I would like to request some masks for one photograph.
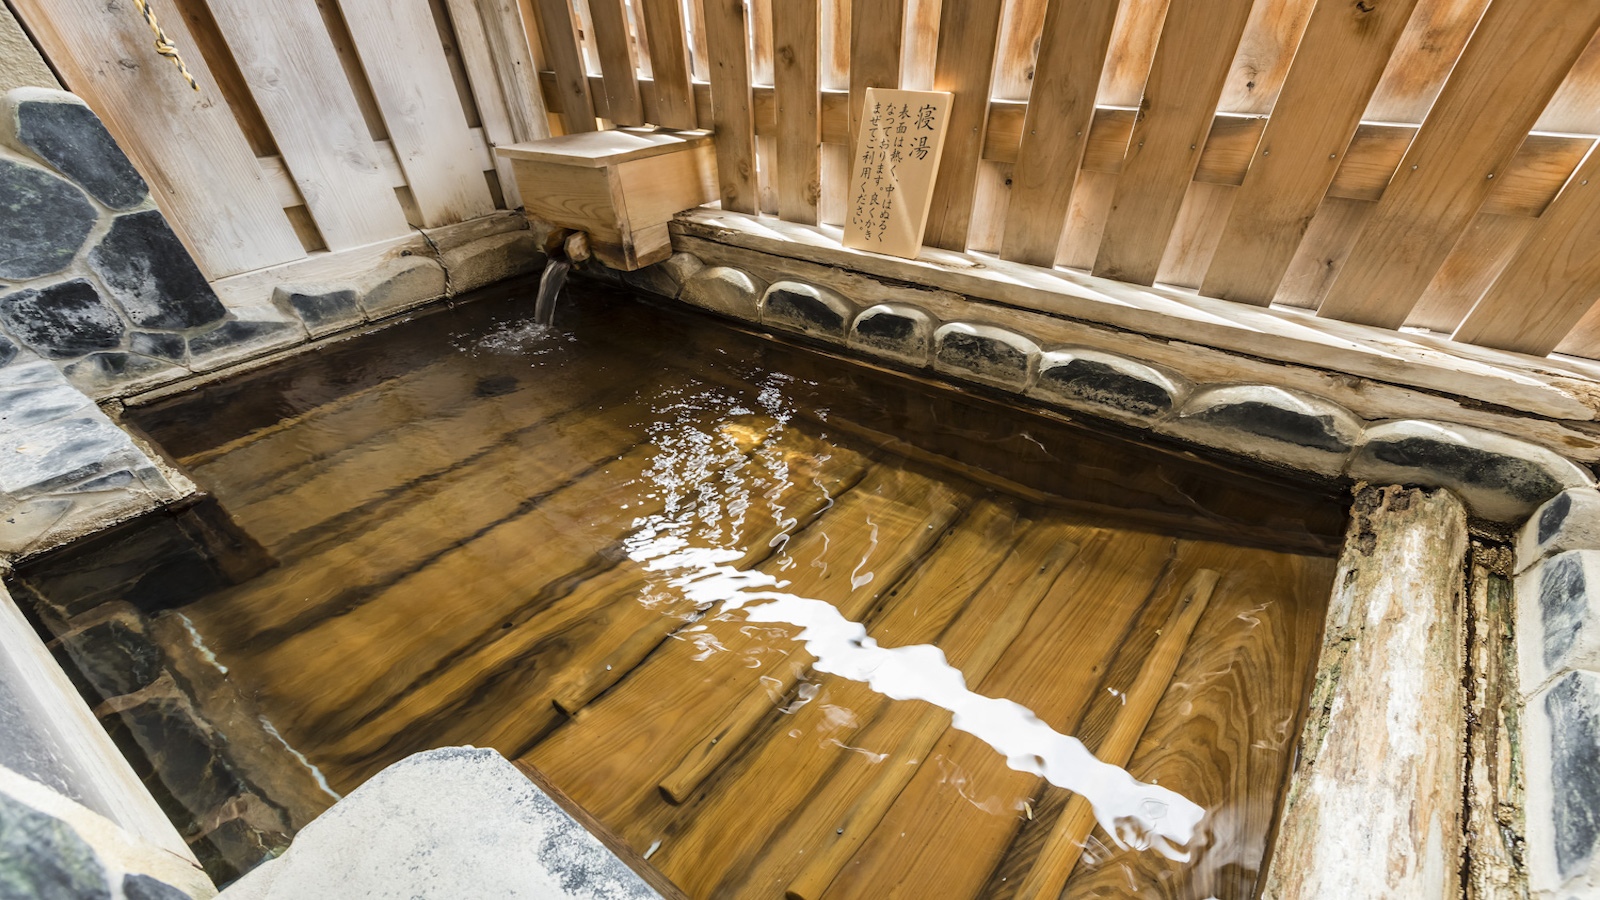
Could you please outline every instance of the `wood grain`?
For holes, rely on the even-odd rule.
[[[591,91],[584,60],[580,52],[572,9],[567,0],[534,0],[539,17],[539,26],[544,39],[547,58],[555,74],[556,86],[555,110],[562,114],[566,133],[571,134],[596,130],[595,113],[591,100]]]
[[[599,55],[606,101],[607,117],[619,126],[634,126],[643,124],[645,120],[639,90],[636,55],[629,31],[628,17],[623,0],[586,0],[595,27],[590,37]]]
[[[656,95],[656,121],[665,127],[677,129],[693,129],[698,127],[694,94],[692,89],[690,56],[680,0],[640,0],[639,10],[646,24],[646,38],[649,48],[652,80]]]
[[[923,239],[925,244],[954,251],[967,249],[979,162],[984,144],[989,95],[996,50],[1003,0],[942,0],[933,89],[953,93],[945,142]]]
[[[820,0],[772,0],[774,80],[778,114],[777,155],[774,180],[777,192],[779,216],[786,221],[815,225],[819,223],[819,207],[821,191],[820,30]]]
[[[710,104],[713,117],[720,197],[723,209],[755,214],[757,205],[755,129],[751,95],[751,67],[746,47],[748,23],[745,5],[741,0],[703,0],[708,44],[718,47],[717,55],[709,60],[711,93]]]
[[[849,128],[846,146],[856,148],[865,99],[865,90],[869,87],[897,89],[901,87],[901,50],[906,11],[905,0],[882,0],[872,3],[862,3],[851,9],[850,28],[849,100],[848,104]]]

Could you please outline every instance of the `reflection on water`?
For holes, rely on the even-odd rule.
[[[577,285],[562,308],[562,330],[500,315],[494,302],[467,305],[132,413],[213,495],[222,510],[20,571],[18,589],[83,673],[119,742],[141,755],[198,848],[241,869],[383,766],[425,747],[487,745],[539,767],[695,897],[1011,897],[1072,795],[1088,797],[1101,828],[1089,835],[1066,897],[1151,889],[1166,897],[1246,896],[1252,890],[1286,770],[1342,518],[1337,505],[1298,486],[1269,482],[833,361]],[[1222,577],[1161,682],[1144,736],[1116,759],[1097,759],[1196,572]],[[130,680],[110,660],[148,660]]]

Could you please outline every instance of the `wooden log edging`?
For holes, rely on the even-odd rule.
[[[874,362],[1024,396],[1065,414],[1103,420],[1318,479],[1449,488],[1463,499],[1474,516],[1493,522],[1519,522],[1549,498],[1571,488],[1594,489],[1593,472],[1544,445],[1482,426],[1500,420],[1480,417],[1477,424],[1422,418],[1400,418],[1399,400],[1374,410],[1396,417],[1363,417],[1336,400],[1296,386],[1248,381],[1285,368],[1238,357],[1238,365],[1219,364],[1214,351],[1085,325],[1039,313],[978,303],[946,291],[890,282],[860,273],[678,235],[674,246],[686,247],[666,262],[625,276],[633,286],[766,328],[826,344]],[[1507,428],[1526,421],[1506,418]],[[1370,389],[1357,382],[1354,395]]]

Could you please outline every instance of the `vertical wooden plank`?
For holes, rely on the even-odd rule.
[[[1337,171],[1354,131],[1417,0],[1373,0],[1364,4],[1318,3],[1242,184],[1201,288],[1201,294],[1265,306],[1270,304],[1318,205]]]
[[[11,4],[53,63],[65,84],[93,107],[150,184],[152,196],[210,280],[303,257],[304,252],[203,57],[185,60],[202,89],[195,93],[176,73],[159,69],[170,64],[152,54],[148,26],[124,8],[90,0],[16,0]],[[183,18],[168,0],[153,0],[152,6],[172,40],[182,47],[195,45]]]
[[[941,9],[933,89],[952,92],[953,96],[946,140],[934,189],[923,242],[936,247],[961,251],[966,249],[979,162],[987,125],[988,103],[1003,0],[944,0]]]
[[[485,134],[491,147],[519,142],[513,129],[510,107],[498,75],[495,58],[478,4],[475,0],[446,0],[448,12]],[[513,209],[521,207],[522,203],[509,160],[495,155],[495,165],[506,207]]]
[[[1319,204],[1304,238],[1291,261],[1278,288],[1274,303],[1314,310],[1320,305],[1344,264],[1375,204],[1371,201],[1328,196]]]
[[[1139,105],[1168,9],[1168,0],[1130,0],[1119,7],[1097,95],[1099,105],[1135,108]]]
[[[1367,121],[1419,124],[1423,121],[1449,75],[1490,0],[1420,0],[1394,51],[1362,118]]]
[[[1153,283],[1185,193],[1197,165],[1216,110],[1216,104],[1251,7],[1249,0],[1173,0],[1169,7],[1141,103],[1141,116],[1136,122],[1094,268],[1095,274],[1139,284]]]
[[[821,183],[820,160],[820,109],[819,54],[820,0],[772,0],[775,93],[778,116],[778,150],[775,173],[780,219],[812,225],[818,224]]]
[[[718,165],[719,193],[724,210],[754,214],[757,210],[756,164],[750,66],[747,51],[747,16],[743,0],[704,0],[703,7],[708,45],[718,47],[718,53],[709,60],[714,141]]]
[[[1090,0],[1080,3],[1052,0],[1046,11],[1018,158],[1012,173],[1013,191],[1001,247],[1002,258],[1048,267],[1054,264],[1094,114],[1095,101],[1118,8],[1118,0]]]
[[[313,0],[214,0],[209,6],[280,149],[283,158],[330,250],[344,249],[407,233],[409,227],[393,190],[380,168],[375,147]]]
[[[1592,154],[1537,222],[1532,234],[1455,332],[1455,340],[1543,356],[1553,351],[1600,297],[1600,154]]]
[[[530,29],[538,29],[529,8],[526,12],[517,0],[475,0],[488,43],[493,70],[499,81],[509,117],[512,142],[522,142],[542,139],[551,136],[547,111],[538,76],[537,54],[539,43],[536,37],[530,38]]]
[[[1600,26],[1600,0],[1524,7],[1514,3],[1495,3],[1489,7],[1379,202],[1344,268],[1319,310],[1319,315],[1390,328],[1400,327],[1457,239],[1467,227],[1555,89]]]
[[[577,40],[572,9],[566,0],[535,0],[541,28],[552,69],[556,75],[559,112],[563,115],[566,133],[596,131],[594,109],[590,97],[587,73]]]
[[[822,8],[820,46],[821,59],[820,84],[825,91],[849,91],[850,47],[852,27],[852,0],[823,0]],[[821,144],[821,185],[819,203],[819,218],[823,224],[844,226],[846,217],[850,156],[855,145],[835,140]],[[845,109],[845,121],[848,126],[850,109]],[[847,130],[843,136],[847,142],[851,133]]]
[[[1157,277],[1159,283],[1188,288],[1198,288],[1215,253],[1221,233],[1218,223],[1227,221],[1239,190],[1236,186],[1195,181],[1190,184],[1164,251]]]
[[[906,0],[903,40],[901,50],[900,88],[912,90],[933,90],[941,0]]]
[[[425,228],[452,224],[493,212],[494,204],[470,136],[467,123],[426,0],[339,0],[345,19]]]
[[[659,125],[675,129],[693,129],[697,127],[686,33],[680,0],[639,0],[641,16],[644,20],[653,78],[656,88]]]
[[[1218,102],[1218,111],[1246,115],[1265,115],[1275,112],[1275,104],[1298,49],[1311,46],[1302,42],[1314,7],[1328,6],[1312,0],[1268,0],[1255,4],[1247,21]]]
[[[1524,243],[1537,224],[1537,220],[1522,216],[1480,213],[1455,245],[1413,309],[1405,324],[1447,334],[1455,331]],[[1526,297],[1531,313],[1533,297]]]
[[[590,37],[598,52],[609,118],[618,125],[629,126],[644,124],[644,118],[637,77],[637,61],[622,0],[587,0],[594,27]]]
[[[694,79],[702,81],[708,80],[709,76],[708,56],[709,52],[706,31],[704,10],[702,0],[682,0],[686,7],[688,16],[691,56],[691,69]]]
[[[896,88],[901,87],[901,46],[906,4],[905,0],[877,0],[855,4],[851,14],[849,78],[850,101],[850,126],[848,148],[857,147],[865,89],[869,87]]]
[[[1007,0],[1002,15],[990,92],[991,100],[1027,101],[1033,85],[1043,22],[1047,5],[1046,0]],[[1012,192],[1014,162],[990,160],[980,154],[967,242],[968,249],[975,252],[998,253],[1004,240],[1004,229]]]

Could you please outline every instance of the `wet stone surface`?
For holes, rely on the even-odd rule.
[[[8,160],[0,159],[0,249],[0,278],[29,279],[61,271],[72,261],[100,215],[77,188],[45,171]]]
[[[58,359],[68,358],[99,350],[113,349],[121,345],[125,329],[123,322],[87,280],[77,279],[39,289],[26,289],[0,297],[0,321],[19,339],[41,354]]]
[[[1113,417],[1140,420],[1154,419],[1170,413],[1178,401],[1179,384],[1172,378],[1149,366],[1110,354],[1087,350],[1050,352],[1042,356],[1034,394],[1077,408],[1100,412]]]
[[[43,160],[75,181],[102,203],[114,209],[128,209],[140,204],[148,194],[145,182],[92,110],[69,95],[63,95],[63,102],[31,100],[16,104],[17,140]]]
[[[848,301],[832,291],[796,282],[778,282],[769,287],[762,300],[762,322],[821,337],[842,339],[853,312]]]
[[[715,266],[700,270],[682,285],[681,300],[702,308],[746,320],[755,320],[759,316],[758,303],[764,284],[747,273],[730,267]]]
[[[1541,506],[1523,527],[1517,539],[1517,571],[1523,571],[1543,558],[1570,550],[1583,549],[1600,550],[1600,491],[1586,487],[1568,488]]]
[[[14,360],[17,356],[20,348],[12,341],[6,337],[0,334],[0,367],[4,367]]]
[[[213,368],[247,356],[254,352],[268,350],[294,343],[299,339],[299,327],[286,322],[260,321],[229,321],[216,328],[190,338],[188,346],[196,368]]]
[[[275,291],[274,300],[289,307],[307,327],[312,336],[321,336],[361,322],[364,318],[355,289],[346,287],[306,287],[280,287]]]
[[[122,884],[123,900],[190,900],[187,894],[170,885],[149,876],[141,874],[129,874],[124,877]]]
[[[1030,372],[1039,356],[1039,349],[1027,338],[992,326],[952,323],[940,327],[935,334],[935,364],[942,370],[977,381],[1011,389],[1020,389],[1027,384]]]
[[[110,900],[111,896],[104,871],[94,850],[67,824],[0,793],[0,896],[10,900]]]
[[[87,678],[103,698],[119,697],[146,688],[160,676],[165,661],[164,654],[145,632],[141,621],[134,615],[122,614],[83,628],[61,639],[60,645],[71,655],[77,671]]]
[[[872,353],[889,356],[918,366],[926,365],[932,341],[933,325],[929,315],[913,307],[890,304],[879,304],[866,310],[852,322],[850,340],[852,345]]]
[[[108,235],[89,253],[89,265],[135,324],[141,327],[173,330],[199,327],[221,320],[227,312],[188,253],[159,212],[153,210],[117,216]]]
[[[1553,817],[1557,869],[1564,879],[1580,874],[1592,862],[1600,832],[1600,693],[1596,689],[1597,676],[1587,673],[1571,673],[1556,683],[1545,696],[1541,711],[1548,719],[1551,737],[1550,774],[1559,790],[1555,791]]]

